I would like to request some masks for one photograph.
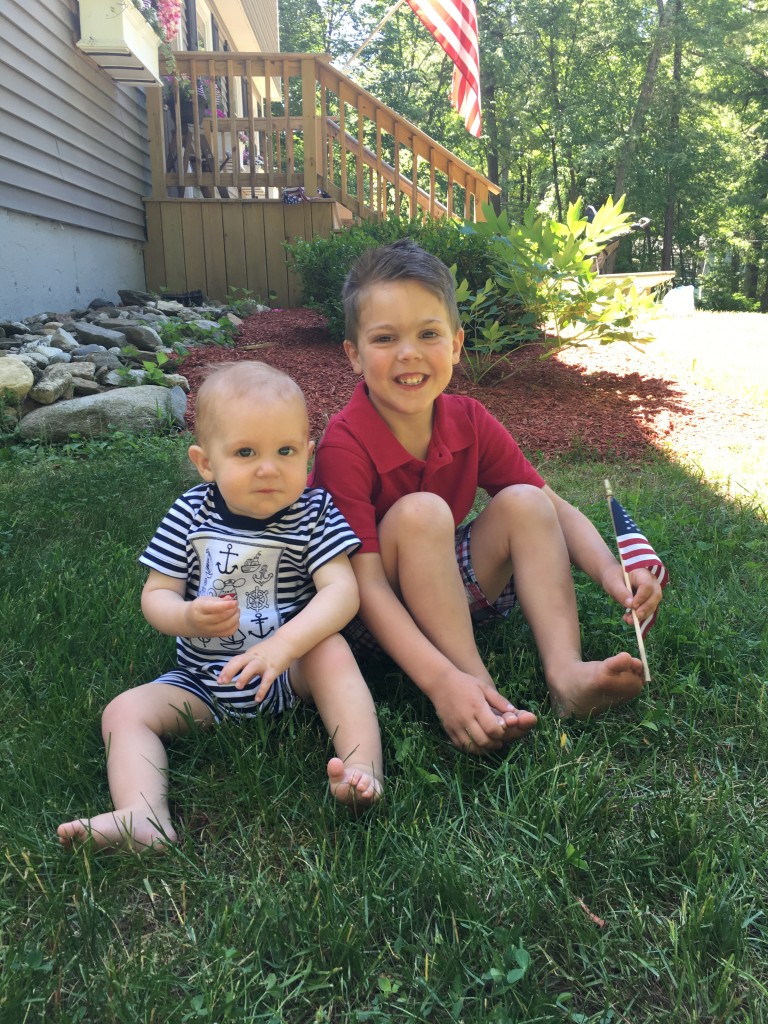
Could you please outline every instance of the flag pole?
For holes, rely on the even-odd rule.
[[[396,12],[405,2],[405,0],[397,0],[387,11],[382,19],[352,56],[348,59],[340,70],[344,73],[358,56]]]
[[[630,609],[635,630],[639,652],[643,667],[644,673],[644,679],[646,683],[651,682],[651,678],[643,639],[639,620],[634,609]],[[611,523],[614,523],[611,505],[611,500],[613,493],[609,480],[605,478],[604,482],[606,497],[611,515]],[[625,583],[629,592],[632,593],[632,589],[628,574],[625,568],[619,551],[618,559],[621,566]],[[617,542],[618,547],[618,537]]]

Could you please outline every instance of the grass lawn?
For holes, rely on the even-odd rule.
[[[481,646],[503,690],[541,715],[536,732],[507,752],[481,761],[450,747],[427,701],[387,663],[366,668],[379,705],[388,776],[386,801],[358,821],[328,798],[323,777],[330,746],[314,714],[300,709],[276,725],[228,725],[175,742],[171,750],[172,796],[182,841],[163,857],[63,852],[53,838],[57,822],[108,807],[99,724],[102,707],[120,690],[151,678],[173,661],[173,640],[157,635],[140,616],[138,597],[145,573],[135,560],[158,520],[189,479],[183,438],[81,443],[58,449],[0,449],[0,647],[5,674],[0,833],[4,867],[0,904],[0,1023],[164,1024],[242,1022],[302,1024],[543,1022],[580,1024],[737,1023],[768,1021],[767,627],[768,553],[765,520],[754,502],[733,503],[698,474],[662,456],[641,468],[567,456],[542,467],[549,483],[584,510],[611,537],[602,484],[605,476],[671,568],[672,582],[647,646],[654,681],[636,703],[587,723],[560,723],[549,711],[535,649],[521,616],[481,634]],[[634,635],[595,585],[576,575],[586,656],[603,656],[634,644]]]

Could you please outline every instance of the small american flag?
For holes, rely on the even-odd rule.
[[[657,578],[662,588],[669,582],[669,573],[650,543],[615,497],[609,496],[609,503],[621,562],[627,574],[637,568],[646,568]],[[643,637],[656,620],[656,612],[640,624],[640,631]]]
[[[477,138],[482,132],[477,18],[474,0],[407,0],[410,7],[454,63],[452,87],[452,104],[464,120],[467,131]]]

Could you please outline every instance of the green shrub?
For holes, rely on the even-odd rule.
[[[344,318],[341,300],[341,290],[347,273],[359,255],[369,247],[387,244],[407,236],[450,266],[456,266],[459,277],[467,279],[472,287],[480,288],[491,271],[489,247],[484,239],[464,234],[460,225],[450,221],[421,217],[414,220],[392,219],[380,222],[366,222],[325,239],[319,238],[309,242],[301,240],[286,247],[294,268],[301,278],[304,305],[322,312],[326,318],[329,332],[334,339],[341,341],[344,337]]]
[[[498,217],[490,206],[484,206],[485,221],[464,225],[463,232],[486,240],[493,272],[481,289],[473,291],[468,281],[460,280],[457,291],[462,317],[476,326],[466,346],[466,370],[477,383],[491,376],[496,380],[508,370],[507,361],[512,352],[523,345],[543,340],[547,356],[564,347],[591,338],[603,344],[621,340],[635,343],[648,340],[638,335],[633,325],[639,312],[654,304],[652,299],[640,297],[632,285],[610,283],[608,288],[593,269],[593,261],[611,239],[628,231],[632,215],[623,212],[623,197],[616,205],[610,200],[598,210],[591,223],[581,214],[581,200],[569,205],[564,223],[538,213],[532,204],[521,223],[511,225],[505,212]]]

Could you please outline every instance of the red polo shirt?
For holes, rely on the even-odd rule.
[[[347,406],[331,418],[317,449],[310,485],[326,488],[362,543],[361,552],[379,552],[377,524],[393,504],[406,494],[422,491],[438,494],[449,504],[457,527],[471,509],[478,486],[493,496],[508,485],[523,483],[541,487],[545,482],[524,456],[505,428],[477,401],[469,397],[443,394],[436,400],[432,434],[426,460],[417,459],[403,448],[369,400],[365,384],[360,382]]]

